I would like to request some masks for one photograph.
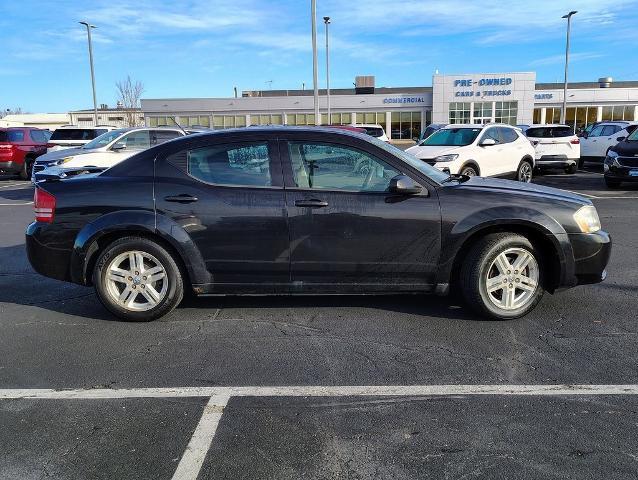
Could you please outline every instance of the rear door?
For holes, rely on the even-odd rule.
[[[591,131],[586,138],[584,136],[581,140],[581,155],[585,157],[592,157],[601,156],[597,153],[606,149],[598,147],[603,141],[603,137],[604,129],[610,126],[601,124],[600,124],[593,127]]]
[[[427,291],[433,287],[440,249],[441,230],[439,205],[436,190],[421,179],[424,189],[422,194],[410,196],[388,193],[389,180],[400,173],[412,175],[395,157],[367,142],[340,136],[329,136],[304,132],[304,136],[290,133],[280,145],[284,167],[286,190],[286,203],[290,233],[291,279],[296,291],[333,293],[383,291]]]
[[[205,291],[211,293],[268,293],[288,291],[290,279],[289,264],[289,239],[280,162],[277,142],[264,133],[255,135],[225,136],[218,140],[200,139],[166,146],[166,154],[159,155],[156,164],[155,192],[158,223],[163,222],[162,217],[184,230],[200,251],[211,277],[211,284],[204,286]]]

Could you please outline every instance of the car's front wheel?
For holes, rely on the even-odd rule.
[[[478,175],[476,168],[470,165],[463,167],[460,172],[461,175],[464,175],[469,177],[473,177]]]
[[[183,279],[179,268],[171,254],[163,247],[155,242],[141,237],[124,237],[113,242],[102,251],[97,261],[93,274],[93,281],[99,299],[108,310],[120,318],[130,321],[151,321],[172,311],[179,303],[183,296]]]
[[[473,245],[464,261],[460,271],[459,281],[462,295],[468,306],[483,315],[496,319],[511,319],[520,317],[531,311],[541,299],[544,292],[543,285],[543,266],[538,250],[524,237],[511,233],[500,233],[486,236]]]

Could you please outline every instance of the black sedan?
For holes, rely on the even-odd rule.
[[[629,135],[613,147],[608,150],[607,155],[604,161],[604,177],[606,185],[610,188],[618,188],[624,182],[638,182],[638,128]]]
[[[564,191],[510,181],[451,176],[375,138],[345,130],[285,127],[256,128],[204,133],[174,140],[140,153],[103,172],[50,173],[37,183],[35,197],[36,221],[27,228],[26,239],[29,261],[43,275],[94,287],[106,308],[121,318],[140,321],[155,319],[170,312],[188,291],[201,295],[435,293],[460,292],[466,303],[484,316],[500,319],[518,318],[533,309],[545,292],[603,280],[611,246],[610,236],[602,230],[596,210],[589,200]]]

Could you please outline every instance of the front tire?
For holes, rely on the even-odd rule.
[[[460,270],[459,283],[465,303],[476,312],[489,318],[501,320],[519,318],[530,312],[542,298],[544,291],[543,286],[544,270],[540,255],[527,238],[511,233],[500,233],[484,236],[472,246]]]
[[[98,297],[104,306],[117,317],[127,321],[150,321],[166,315],[178,305],[183,297],[184,288],[182,275],[176,261],[168,251],[154,241],[140,237],[124,237],[113,242],[102,251],[97,260],[93,273],[93,281]]]
[[[478,175],[478,173],[474,166],[465,166],[461,169],[460,174],[463,175],[470,177],[473,177]]]
[[[522,182],[527,183],[531,182],[533,175],[533,167],[531,163],[526,160],[522,160],[518,168],[516,177],[518,181]]]

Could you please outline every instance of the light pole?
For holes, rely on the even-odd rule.
[[[332,124],[331,117],[330,91],[330,84],[329,61],[329,32],[330,16],[324,16],[323,18],[325,26],[326,55],[326,82],[327,104],[327,111],[328,125]]]
[[[318,72],[317,49],[316,13],[316,0],[311,0],[311,12],[312,38],[313,60],[313,75],[314,97],[314,105],[315,125],[320,125],[318,93]]]
[[[565,59],[564,80],[563,105],[561,113],[561,124],[565,124],[566,120],[567,96],[568,74],[569,55],[570,37],[571,21],[571,17],[577,13],[577,11],[571,11],[566,15],[562,16],[563,19],[567,19],[566,47]]]
[[[93,61],[91,30],[92,29],[97,27],[85,21],[82,21],[78,23],[85,25],[87,30],[90,67],[92,86],[93,99],[94,109],[94,121],[96,127],[98,124],[97,106],[96,97],[95,81]]]

